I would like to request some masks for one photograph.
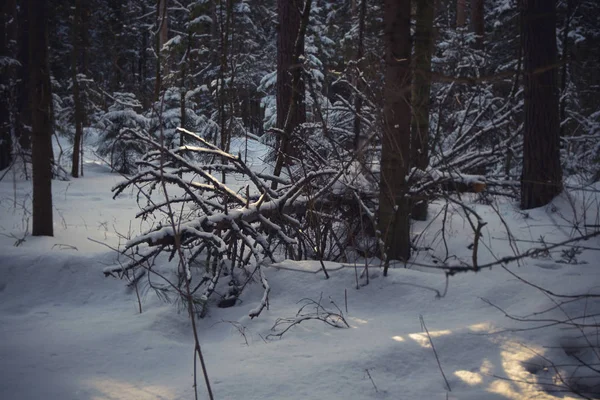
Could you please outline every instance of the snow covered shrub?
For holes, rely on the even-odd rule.
[[[129,174],[133,172],[135,168],[135,160],[145,152],[146,147],[144,143],[133,138],[129,135],[123,135],[124,130],[139,132],[145,131],[149,125],[148,119],[136,110],[141,110],[142,106],[133,93],[114,92],[113,95],[113,104],[109,107],[107,112],[101,117],[98,123],[99,138],[97,152],[102,156],[107,157],[112,169],[124,174]]]

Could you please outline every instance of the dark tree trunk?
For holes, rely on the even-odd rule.
[[[7,64],[0,67],[0,80],[3,84],[0,94],[0,170],[7,168],[12,163],[12,138],[13,136],[11,119],[14,118],[13,112],[14,108],[14,100],[13,96],[14,90],[14,79],[15,65]],[[6,0],[3,4],[0,10],[0,54],[4,55],[10,59],[15,57],[11,43],[14,39],[14,34],[16,23],[16,4],[15,0]]]
[[[220,35],[219,44],[220,57],[219,64],[218,87],[217,91],[218,101],[218,108],[220,135],[220,146],[225,152],[229,151],[230,139],[231,139],[230,124],[228,124],[227,105],[227,97],[232,91],[228,90],[225,83],[228,70],[228,56],[230,44],[230,37],[233,14],[233,0],[226,0],[225,9],[225,15],[223,15],[223,3],[219,4]],[[226,183],[226,174],[224,170],[222,173],[222,181]],[[233,78],[231,75],[228,85],[231,89]],[[230,109],[231,114],[234,111]]]
[[[161,49],[168,39],[168,27],[167,4],[167,0],[157,0],[157,21],[158,31],[156,34],[156,72],[155,83],[154,100],[158,102],[162,88],[162,70],[161,72],[162,64]]]
[[[355,85],[359,92],[362,92],[363,84],[363,79],[360,75],[362,60],[364,53],[364,36],[366,12],[366,0],[361,0],[359,20],[359,32],[356,56],[357,67]],[[361,114],[363,99],[361,95],[356,95],[355,102],[355,115],[353,124],[354,136],[354,150],[357,151],[363,146],[363,138],[361,132]],[[353,2],[353,8],[357,7]]]
[[[18,37],[17,41],[18,51],[17,58],[20,64],[18,71],[17,100],[17,120],[15,125],[17,138],[19,142],[20,147],[27,150],[31,148],[31,131],[29,127],[31,126],[31,104],[30,97],[31,91],[29,75],[30,69],[29,41],[30,33],[29,13],[28,9],[30,4],[29,0],[21,1],[18,13]]]
[[[82,147],[83,128],[85,115],[80,93],[80,88],[77,76],[79,68],[78,65],[78,60],[85,51],[81,45],[82,32],[83,28],[82,23],[82,12],[80,0],[75,0],[72,31],[73,42],[72,55],[72,69],[73,91],[73,96],[75,111],[75,133],[73,146],[72,163],[72,168],[71,175],[76,178],[80,175],[80,159]]]
[[[278,0],[278,24],[277,53],[277,95],[276,99],[277,107],[277,128],[284,130],[287,122],[290,129],[289,135],[292,135],[298,126],[306,121],[304,98],[305,87],[302,77],[302,71],[298,63],[299,56],[304,53],[304,36],[301,32],[302,11],[304,2],[300,0]],[[293,156],[293,149],[289,146],[280,146],[280,150],[286,155]],[[295,87],[293,87],[294,74],[300,76]],[[295,54],[297,46],[301,53]],[[289,144],[292,140],[283,140]],[[291,108],[293,112],[289,113]],[[277,141],[280,142],[282,138]]]
[[[561,79],[560,94],[560,121],[561,125],[560,130],[560,136],[564,136],[564,127],[562,124],[566,117],[566,109],[565,94],[567,86],[568,76],[569,48],[569,41],[568,37],[573,9],[573,0],[567,0],[567,10],[565,18],[562,41],[562,55],[561,59],[562,65]]]
[[[51,118],[50,113],[51,89],[49,85],[49,70],[46,25],[48,16],[46,0],[29,0],[29,19],[30,25],[29,40],[31,100],[32,118],[32,147],[33,179],[33,193],[32,208],[33,220],[32,235],[37,236],[53,236],[52,197],[51,184],[52,170]]]
[[[477,38],[476,37],[475,47],[482,50],[484,43],[485,30],[484,9],[484,0],[471,0],[471,30],[476,34]]]
[[[466,20],[466,0],[456,0],[456,27],[458,28],[462,28],[465,26]]]
[[[410,97],[411,84],[410,61],[411,56],[410,25],[411,4],[410,0],[384,0],[384,30],[386,71],[385,71],[383,136],[382,144],[380,194],[379,201],[379,229],[383,236],[387,258],[397,260],[409,260],[411,251],[410,244],[410,205],[406,196],[407,192],[406,176],[409,171],[411,114]]]
[[[555,29],[556,17],[555,0],[522,0],[522,27],[524,51],[525,118],[523,157],[523,169],[521,187],[521,209],[528,209],[542,206],[547,204],[562,191],[562,172],[560,160],[560,129],[557,78],[557,45]]]
[[[422,170],[426,169],[429,163],[428,139],[429,135],[430,89],[431,85],[430,70],[433,47],[434,0],[417,0],[417,7],[415,37],[414,64],[415,70],[413,74],[412,93],[412,121],[411,132],[412,136],[411,151],[412,162],[414,166]],[[412,217],[417,220],[426,220],[428,207],[426,199],[416,199],[421,200],[412,207]]]
[[[292,57],[288,68],[282,68],[286,64],[281,62],[282,57],[287,61],[288,53],[287,43],[281,43],[290,37],[282,37],[283,33],[290,34],[281,25],[287,20],[280,15],[280,28],[278,40],[277,98],[277,112],[278,128],[280,123],[279,118],[284,117],[281,137],[278,143],[278,153],[273,175],[280,176],[284,164],[290,163],[295,155],[294,140],[300,140],[296,127],[305,121],[305,113],[304,96],[305,86],[303,80],[303,70],[300,59],[304,52],[304,40],[309,18],[312,0],[306,0],[300,19],[300,24],[295,37],[295,42],[291,51]],[[294,7],[298,3],[294,0],[289,3],[284,0],[278,0],[280,14],[282,8],[289,7],[283,12],[296,12],[290,11],[289,6]],[[284,84],[286,82],[281,80],[286,79],[291,71],[291,88]],[[289,94],[288,102],[284,103],[284,94],[280,93],[280,89]],[[277,188],[277,181],[272,182],[272,188]]]

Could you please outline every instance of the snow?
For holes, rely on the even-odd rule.
[[[325,279],[319,261],[283,261],[262,269],[270,287],[269,306],[256,318],[249,317],[265,295],[260,283],[249,284],[235,307],[222,309],[212,305],[205,319],[198,320],[199,337],[216,399],[499,399],[558,398],[528,383],[552,372],[530,366],[541,362],[535,351],[563,364],[570,360],[563,350],[576,345],[577,332],[554,327],[541,330],[511,330],[533,326],[510,320],[489,302],[511,314],[526,315],[545,310],[553,305],[548,296],[516,279],[509,271],[549,290],[567,294],[600,292],[600,270],[596,251],[586,251],[576,256],[577,263],[568,263],[557,253],[487,270],[450,277],[446,294],[446,276],[438,270],[418,266],[444,257],[444,247],[435,222],[415,222],[414,231],[421,234],[417,245],[433,249],[419,253],[413,266],[394,265],[385,278],[378,260],[362,260],[356,264],[323,263],[332,278]],[[55,238],[26,238],[17,248],[13,243],[25,233],[31,197],[31,184],[9,173],[0,183],[0,399],[193,399],[193,339],[190,321],[177,305],[164,303],[145,285],[141,284],[142,314],[134,290],[121,281],[103,277],[103,269],[116,263],[116,254],[97,242],[116,247],[149,227],[131,220],[138,211],[133,193],[125,192],[112,201],[110,188],[123,179],[99,161],[87,158],[82,179],[53,183],[55,211]],[[484,229],[480,264],[512,253],[507,234],[507,225],[520,251],[538,246],[541,235],[546,243],[558,242],[573,234],[570,221],[597,223],[598,203],[593,192],[573,192],[559,196],[551,206],[522,213],[513,202],[499,201],[492,206],[477,203],[474,196],[464,195],[462,199],[488,223]],[[306,319],[279,338],[267,337],[279,318],[296,318],[302,299],[320,300],[324,308],[335,313],[341,310],[350,328],[335,328],[315,319]],[[446,243],[456,258],[447,262],[469,262],[472,233],[462,213],[453,209]],[[248,142],[248,162],[261,169],[261,147],[255,142]],[[432,342],[450,387],[449,393],[432,350]],[[598,237],[582,243],[582,247],[600,247]],[[589,315],[599,311],[591,298],[587,304]],[[202,379],[198,379],[200,398],[207,398]],[[573,314],[582,311],[580,303],[564,310]],[[430,215],[435,216],[442,208],[442,203],[431,206]],[[365,278],[364,263],[369,263],[369,284]],[[231,146],[245,149],[246,143],[235,141]],[[421,327],[421,316],[430,335]],[[559,309],[552,316],[561,317]]]

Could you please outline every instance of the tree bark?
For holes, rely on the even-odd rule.
[[[162,70],[161,72],[162,64],[161,49],[168,39],[168,27],[167,4],[167,0],[157,0],[157,23],[158,31],[156,35],[156,67],[155,86],[154,97],[155,101],[159,100],[160,95],[162,88]]]
[[[278,0],[278,17],[277,60],[277,81],[276,85],[277,91],[276,99],[277,107],[277,128],[283,130],[289,124],[289,135],[293,134],[297,127],[306,121],[304,98],[305,86],[302,77],[302,69],[298,64],[300,55],[304,53],[304,35],[301,31],[301,25],[303,5],[303,0]],[[289,162],[289,156],[293,156],[293,150],[289,145],[291,137],[284,140],[278,137],[279,150],[285,154],[285,162]],[[296,86],[292,86],[295,74],[298,78]],[[287,145],[281,146],[282,141]],[[300,52],[296,54],[298,48]]]
[[[573,0],[567,0],[567,8],[563,30],[562,45],[562,58],[561,56],[562,67],[560,93],[560,124],[561,122],[560,131],[560,136],[564,136],[564,128],[562,124],[566,117],[566,107],[565,94],[567,86],[568,77],[569,47],[569,41],[568,37],[573,10]]]
[[[50,114],[51,90],[49,86],[49,72],[47,37],[46,27],[48,15],[47,9],[48,5],[46,0],[28,0],[29,10],[29,56],[32,119],[32,150],[33,190],[32,211],[33,217],[32,236],[53,236],[52,195],[51,187],[52,169],[51,121]]]
[[[276,163],[274,169],[274,176],[280,176],[284,164],[290,164],[294,154],[294,138],[296,127],[305,121],[305,111],[304,98],[305,86],[303,80],[303,69],[300,63],[300,58],[304,51],[304,38],[308,24],[312,0],[306,0],[300,19],[300,24],[295,37],[295,42],[290,53],[287,42],[291,37],[287,31],[285,37],[281,37],[286,30],[281,28],[281,24],[287,21],[280,16],[280,29],[278,41],[277,98],[277,125],[279,129],[279,119],[283,117],[282,133],[277,145],[278,151]],[[278,4],[283,7],[288,7],[285,13],[296,12],[288,10],[290,6],[295,7],[295,0],[290,4],[285,0],[279,0]],[[288,74],[291,69],[291,83],[287,85]],[[289,94],[288,103],[284,101],[285,93]],[[274,190],[277,186],[277,182],[273,181],[272,186]],[[292,54],[291,61],[287,65],[289,54]],[[280,89],[285,92],[280,94]],[[285,64],[289,67],[284,68]],[[284,62],[280,62],[282,58]]]
[[[414,60],[414,68],[411,99],[412,103],[411,150],[412,164],[422,170],[426,169],[429,163],[428,146],[431,76],[431,60],[433,48],[433,36],[434,6],[433,0],[417,0]],[[417,220],[426,220],[428,207],[426,199],[419,199],[421,203],[416,203],[412,208],[412,217]]]
[[[225,84],[227,71],[228,58],[230,34],[233,15],[233,0],[226,0],[225,18],[223,21],[222,3],[220,3],[220,19],[221,24],[220,37],[220,63],[218,85],[218,105],[219,115],[220,137],[220,148],[227,153],[229,149],[231,132],[230,132],[226,110],[227,96],[228,91]],[[224,184],[226,181],[226,174],[224,170],[221,177]],[[233,82],[229,82],[230,88]]]
[[[0,82],[3,82],[0,100],[0,170],[7,168],[12,163],[12,148],[13,128],[14,124],[10,120],[15,118],[13,113],[14,107],[14,83],[13,79],[16,66],[8,64],[0,66]],[[0,10],[0,53],[10,59],[14,59],[15,55],[11,46],[11,41],[14,40],[14,34],[16,23],[16,4],[15,0],[6,0],[3,4]]]
[[[456,0],[456,28],[462,28],[465,26],[466,20],[466,0]]]
[[[557,78],[557,45],[555,29],[556,17],[556,7],[555,0],[522,0],[521,8],[524,51],[525,118],[523,156],[523,169],[521,181],[521,209],[529,209],[546,205],[562,191],[562,170],[560,160],[560,129]]]
[[[485,26],[484,13],[484,0],[471,0],[471,30],[475,33],[476,37],[475,48],[480,49],[484,47]]]
[[[407,187],[406,176],[409,170],[411,113],[410,100],[411,75],[410,70],[411,47],[410,36],[410,18],[411,4],[410,0],[384,0],[384,36],[386,53],[385,58],[386,65],[384,95],[382,154],[381,159],[381,176],[379,206],[379,229],[382,234],[388,259],[409,260],[411,251],[410,242],[410,205],[407,196]]]
[[[363,83],[362,85],[363,79],[361,75],[361,59],[363,58],[364,50],[364,35],[366,11],[366,0],[361,0],[359,20],[359,32],[356,56],[356,80],[355,84],[358,91],[362,93]],[[354,136],[354,149],[356,153],[363,145],[363,139],[361,133],[361,114],[363,99],[361,95],[357,94],[355,100],[355,115],[353,124]]]
[[[18,21],[17,58],[20,64],[18,71],[17,103],[16,134],[20,147],[27,150],[31,148],[31,117],[32,113],[30,96],[31,92],[31,85],[29,77],[30,69],[29,49],[30,43],[29,0],[20,2],[17,15]]]
[[[82,147],[83,128],[84,120],[84,108],[81,99],[78,78],[78,59],[85,50],[81,48],[82,24],[82,16],[80,0],[75,0],[74,4],[73,27],[72,37],[73,42],[72,53],[72,72],[73,90],[75,129],[75,133],[73,147],[71,175],[76,178],[79,177],[80,159]]]

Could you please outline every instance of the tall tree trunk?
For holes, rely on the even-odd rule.
[[[222,3],[220,1],[220,16],[219,21],[221,22],[220,39],[220,63],[218,85],[218,105],[219,115],[220,137],[220,146],[223,151],[229,151],[230,132],[227,125],[226,101],[227,93],[232,91],[226,89],[225,79],[227,72],[228,55],[230,34],[233,15],[233,0],[226,0],[225,18],[223,19]],[[226,172],[222,171],[222,181],[226,182]],[[228,84],[231,88],[232,81]]]
[[[293,135],[296,127],[306,121],[304,99],[305,86],[302,77],[302,69],[299,63],[299,58],[304,52],[304,34],[306,27],[302,33],[303,0],[278,0],[278,16],[277,61],[277,93],[276,97],[277,109],[277,128],[283,130],[288,126],[289,132],[282,136]],[[278,150],[284,154],[286,163],[290,162],[290,156],[294,155],[291,146],[291,137],[278,137]],[[293,80],[297,78],[294,86]],[[304,13],[307,18],[309,13]],[[303,10],[307,10],[306,5]]]
[[[12,128],[14,124],[11,122],[13,111],[13,101],[14,83],[12,79],[14,75],[15,66],[8,62],[0,67],[0,82],[2,82],[0,96],[0,170],[7,168],[12,163]],[[6,0],[3,4],[0,10],[0,54],[5,55],[8,60],[14,59],[15,54],[12,53],[11,42],[14,38],[12,34],[16,23],[16,5],[15,0]]]
[[[28,0],[30,29],[29,36],[30,73],[32,122],[33,199],[32,204],[33,223],[32,232],[33,236],[53,236],[52,195],[51,187],[52,169],[51,121],[50,114],[51,90],[49,86],[49,70],[46,26],[48,17],[46,0]]]
[[[410,100],[411,81],[410,64],[411,53],[410,28],[411,0],[384,0],[384,20],[385,60],[386,64],[384,94],[383,129],[379,207],[379,229],[383,236],[388,259],[405,260],[410,259],[410,206],[407,196],[407,187],[406,176],[409,170],[411,113]]]
[[[80,0],[75,0],[75,5],[73,18],[72,35],[73,44],[72,51],[72,70],[73,92],[73,96],[75,111],[75,133],[73,147],[71,175],[76,178],[79,177],[80,159],[82,147],[83,128],[84,120],[84,109],[81,98],[80,92],[80,88],[78,80],[78,60],[84,50],[81,45],[82,27],[82,13]]]
[[[466,22],[466,0],[456,0],[456,28],[462,28],[465,26]]]
[[[411,151],[412,162],[415,167],[425,170],[429,164],[428,145],[431,77],[431,61],[433,44],[434,0],[417,0],[416,23],[414,51],[414,68],[411,99],[412,103],[412,121],[411,132],[412,136]],[[412,207],[412,217],[417,220],[426,220],[428,207],[426,199],[416,199],[421,201]]]
[[[482,50],[484,43],[485,30],[484,9],[484,0],[471,0],[471,30],[475,33],[476,37],[475,47]]]
[[[570,28],[570,24],[572,16],[573,0],[567,0],[567,9],[565,19],[562,41],[562,58],[561,56],[562,67],[560,93],[560,134],[561,138],[564,134],[564,127],[562,124],[566,117],[566,106],[565,95],[567,86],[568,76],[569,46],[568,36]]]
[[[523,156],[523,168],[521,186],[521,209],[528,209],[542,206],[547,204],[562,191],[562,172],[560,160],[559,109],[557,78],[557,45],[555,29],[556,17],[556,9],[555,0],[522,0],[521,9],[522,14],[521,18],[524,48],[525,118]]]
[[[362,93],[363,83],[363,79],[361,75],[361,63],[364,53],[364,36],[366,12],[366,0],[361,0],[359,19],[359,32],[356,56],[356,80],[355,85],[358,91]],[[355,100],[355,114],[353,126],[354,134],[354,150],[357,151],[362,147],[363,143],[361,132],[361,114],[363,99],[361,95],[357,93]]]
[[[157,23],[158,31],[156,34],[156,67],[155,90],[154,95],[155,101],[159,100],[161,89],[162,91],[162,70],[161,72],[162,64],[161,49],[168,39],[168,27],[167,4],[167,0],[157,0]]]
[[[31,148],[31,102],[30,98],[31,90],[31,85],[29,77],[30,67],[29,39],[30,35],[29,8],[30,2],[28,0],[20,2],[18,10],[18,21],[17,58],[20,64],[18,71],[17,108],[16,135],[18,139],[20,147],[27,150]]]

